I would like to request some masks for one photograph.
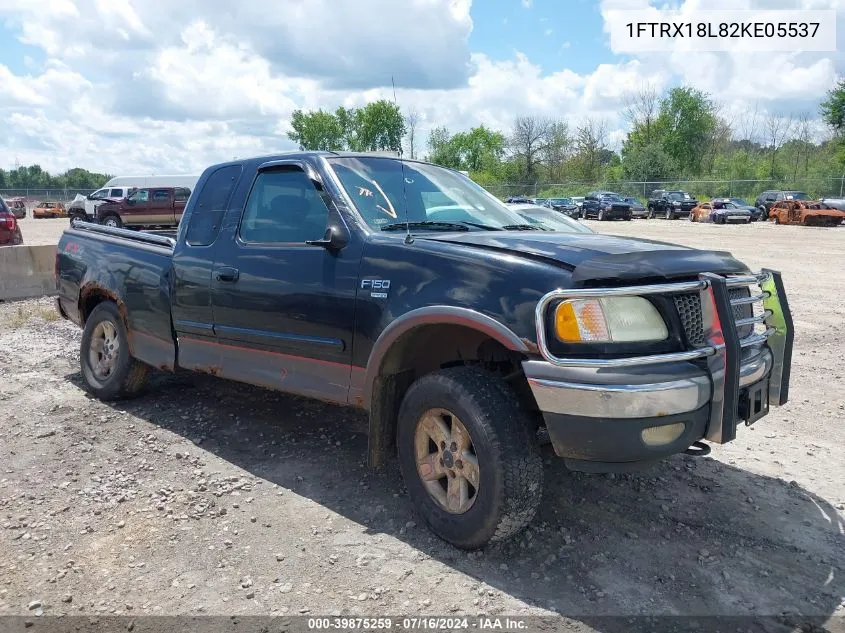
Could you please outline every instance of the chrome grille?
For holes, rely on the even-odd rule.
[[[674,300],[688,342],[695,348],[705,347],[706,343],[704,337],[703,320],[699,293],[675,295]],[[728,288],[728,294],[732,304],[733,317],[737,321],[752,318],[758,310],[754,310],[756,304],[744,300],[752,296],[748,286],[737,287]],[[743,339],[754,333],[754,324],[747,324],[738,326],[737,331],[739,338]],[[762,314],[762,308],[758,311]]]

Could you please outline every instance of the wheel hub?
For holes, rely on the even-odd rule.
[[[418,473],[429,495],[446,511],[453,514],[463,514],[471,508],[478,494],[480,478],[480,472],[477,458],[470,434],[458,417],[444,409],[432,409],[425,412],[418,421],[415,436],[415,453]]]

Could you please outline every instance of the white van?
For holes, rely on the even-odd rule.
[[[71,223],[77,220],[93,221],[96,216],[95,211],[98,206],[107,200],[126,198],[134,189],[153,187],[185,187],[193,191],[200,175],[183,174],[179,175],[124,176],[111,178],[103,187],[86,196],[78,195],[69,204],[67,208]]]

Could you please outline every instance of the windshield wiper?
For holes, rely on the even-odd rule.
[[[501,227],[503,231],[504,230],[544,230],[536,225],[528,224],[515,224],[513,225],[508,225]]]
[[[466,225],[452,222],[426,221],[419,221],[415,222],[398,222],[385,225],[381,227],[381,231],[388,231],[410,229],[428,229],[450,231],[448,230],[463,231],[468,231],[469,229]]]

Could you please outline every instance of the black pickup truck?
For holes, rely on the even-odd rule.
[[[684,191],[676,190],[654,190],[648,200],[647,205],[648,212],[647,216],[649,220],[658,217],[663,217],[668,220],[673,220],[682,217],[688,218],[693,208],[698,205],[698,201],[692,196]]]
[[[632,469],[679,452],[706,453],[710,444],[732,441],[741,422],[750,424],[787,399],[792,345],[791,318],[779,273],[767,270],[755,273],[727,253],[596,234],[540,231],[460,173],[422,162],[362,154],[305,152],[230,162],[206,169],[173,236],[79,223],[62,234],[56,261],[59,312],[83,328],[80,368],[88,389],[103,400],[138,394],[148,371],[186,369],[367,410],[370,418],[369,464],[378,469],[394,451],[410,496],[435,534],[462,548],[475,548],[516,533],[531,521],[541,501],[543,473],[539,446],[545,438],[571,469],[598,472]]]

